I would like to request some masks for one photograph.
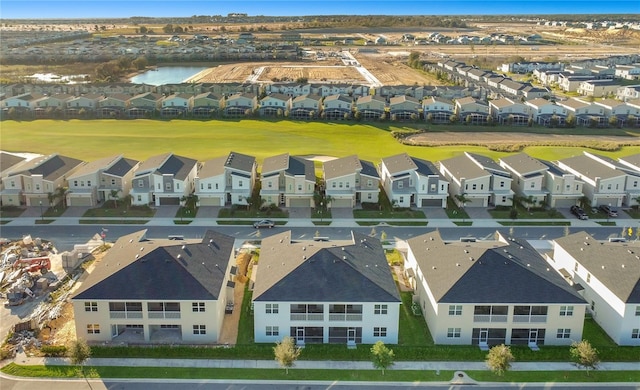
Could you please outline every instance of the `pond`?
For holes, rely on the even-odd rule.
[[[158,67],[147,71],[131,78],[130,81],[135,84],[147,84],[156,86],[166,84],[176,84],[181,83],[203,70],[208,69],[206,66],[167,66],[163,67]]]

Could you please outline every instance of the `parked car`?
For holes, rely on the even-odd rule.
[[[618,215],[617,209],[614,208],[608,205],[600,205],[599,208],[601,211],[608,215],[608,217],[617,217]]]
[[[572,205],[570,209],[571,213],[575,215],[578,219],[584,220],[588,220],[589,218],[586,212],[580,207],[576,205]]]
[[[276,225],[275,224],[273,221],[269,220],[260,220],[262,221],[258,221],[253,224],[254,228],[272,228]]]

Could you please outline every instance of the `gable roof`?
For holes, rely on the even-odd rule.
[[[180,156],[175,155],[172,153],[165,153],[151,157],[142,163],[137,170],[135,175],[138,176],[150,173],[157,173],[161,175],[168,174],[174,175],[175,179],[180,180],[186,179],[189,173],[198,162],[195,160]]]
[[[400,296],[385,257],[384,251],[379,240],[352,231],[352,240],[341,242],[291,242],[291,232],[289,231],[263,239],[259,269],[257,274],[253,297],[253,301],[364,302],[400,302]]]
[[[352,155],[345,157],[327,161],[324,162],[323,165],[324,176],[325,180],[329,180],[353,174],[363,169],[361,162],[356,155]]]
[[[13,167],[25,161],[27,159],[24,157],[5,152],[0,151],[0,171],[2,172],[9,171]]]
[[[598,178],[608,179],[625,175],[625,172],[617,170],[594,159],[583,154],[557,161],[559,164],[564,165],[574,170],[583,176],[592,179]]]
[[[233,169],[250,173],[252,172],[256,161],[255,157],[243,154],[237,152],[231,151],[227,157],[227,158],[223,166]]]
[[[611,242],[597,241],[588,233],[583,231],[559,238],[553,241],[569,254],[589,272],[609,289],[621,300],[626,303],[640,303],[640,261],[637,256],[640,252],[640,243],[636,241],[618,242]]]
[[[14,175],[19,174],[27,176],[38,175],[42,175],[44,180],[53,181],[61,177],[84,162],[83,161],[56,154],[52,154],[47,156],[36,158],[24,164],[22,164],[14,171],[9,172],[9,175]]]
[[[84,165],[67,178],[71,179],[93,173],[97,173],[101,169],[103,169],[112,165],[116,160],[121,158],[121,155],[117,155],[115,156],[111,156],[90,162]]]
[[[456,157],[440,161],[440,164],[446,168],[455,178],[459,179],[463,178],[470,179],[488,176],[489,174],[466,155],[463,154]]]
[[[72,299],[122,299],[153,300],[157,299],[174,300],[213,300],[218,299],[222,288],[229,260],[233,251],[234,238],[209,230],[201,240],[187,240],[182,243],[166,239],[150,240],[145,239],[146,229],[119,238],[103,259],[89,275]]]
[[[401,172],[409,171],[419,169],[411,157],[405,152],[393,156],[387,157],[382,159],[382,163],[386,168],[390,175],[393,176]]]
[[[487,304],[498,303],[508,304],[561,303],[586,303],[582,297],[568,285],[558,273],[547,265],[541,255],[524,240],[520,241],[505,238],[498,233],[497,240],[470,242],[444,242],[437,230],[430,233],[410,239],[408,243],[435,300],[439,303],[483,303]]]
[[[120,157],[117,162],[111,165],[108,169],[103,172],[106,174],[117,177],[122,177],[133,169],[139,162],[139,161],[132,159]]]
[[[517,154],[500,158],[500,160],[506,164],[519,174],[525,176],[529,174],[534,172],[545,171],[548,167],[542,163],[538,160],[532,157],[525,153],[517,153]]]

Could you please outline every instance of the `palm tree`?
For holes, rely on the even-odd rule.
[[[463,194],[457,194],[454,196],[457,201],[463,210],[464,210],[466,203],[469,202],[470,198],[468,198],[466,193],[461,193]],[[464,218],[465,213],[463,213],[463,223],[465,220],[465,216]]]
[[[117,201],[119,197],[119,191],[115,189],[112,189],[110,192],[110,198],[113,199],[114,203],[114,208],[117,208]]]
[[[582,195],[578,200],[580,207],[585,208],[586,206],[586,205],[590,204],[590,198],[585,195]]]
[[[69,192],[69,191],[68,187],[65,187],[61,186],[56,188],[55,195],[58,199],[59,197],[63,208],[66,208],[66,197]]]
[[[132,202],[133,196],[129,194],[125,195],[121,198],[122,202],[126,205],[127,210],[128,210]]]
[[[50,192],[48,192],[47,196],[49,204],[49,207],[52,207],[54,204],[56,199],[56,195],[54,193]]]

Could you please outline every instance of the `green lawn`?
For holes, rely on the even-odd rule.
[[[145,218],[154,216],[156,210],[146,206],[129,206],[122,202],[117,203],[118,207],[114,207],[114,203],[112,201],[104,202],[101,207],[89,209],[83,215],[84,218],[99,218],[108,217],[131,218],[137,218],[141,217]]]
[[[282,218],[289,218],[288,212],[280,209],[270,210],[272,209],[261,210],[257,210],[253,208],[249,210],[243,207],[234,207],[232,208],[226,208],[220,209],[218,214],[218,218],[248,218],[259,219]]]
[[[87,161],[122,153],[127,157],[141,160],[168,151],[202,161],[214,157],[225,155],[231,150],[256,156],[260,164],[265,157],[287,152],[296,155],[326,155],[339,157],[356,154],[362,159],[378,162],[381,158],[404,152],[416,157],[434,161],[442,160],[461,154],[463,150],[482,154],[494,159],[510,154],[491,151],[483,147],[468,146],[426,147],[402,145],[391,136],[391,131],[410,130],[417,127],[424,128],[425,124],[368,124],[352,122],[342,123],[251,120],[233,121],[212,120],[208,121],[182,120],[165,121],[155,120],[70,120],[66,121],[42,120],[23,122],[8,120],[2,123],[0,134],[4,151],[25,151],[25,145],[38,145],[37,149],[26,150],[41,153],[58,153]],[[535,157],[553,160],[569,157],[580,153],[584,148],[552,147],[526,147],[525,152]],[[611,157],[623,156],[640,153],[640,146],[622,148],[615,152],[595,152]],[[448,130],[446,126],[437,126],[438,131]],[[78,139],[82,139],[83,148],[78,148]]]
[[[0,209],[0,218],[15,218],[20,216],[26,209],[24,208],[19,207],[15,206],[2,206]]]
[[[528,210],[518,203],[516,206],[517,213],[517,219],[564,219],[563,215],[554,209],[550,210],[543,210],[539,208],[532,208]],[[495,219],[512,219],[510,214],[512,208],[507,206],[499,206],[494,209],[488,210],[489,214]]]
[[[252,380],[313,381],[365,381],[388,382],[413,382],[417,384],[422,382],[449,381],[453,379],[454,371],[444,370],[437,372],[433,370],[394,370],[392,366],[384,375],[378,370],[324,370],[290,369],[287,375],[283,369],[230,369],[226,368],[126,367],[85,367],[86,376],[90,378],[170,378],[193,379],[218,379],[222,378]],[[640,382],[640,371],[591,371],[588,377],[584,371],[545,371],[541,372],[509,371],[502,376],[498,376],[488,371],[465,371],[471,378],[479,381],[512,383],[517,382],[584,382],[595,383],[614,382]],[[8,375],[46,378],[83,378],[78,368],[67,366],[22,366],[12,363],[0,370]]]
[[[402,209],[394,210],[385,210],[387,209],[376,210],[354,209],[353,214],[354,218],[359,219],[376,219],[380,220],[393,219],[425,219],[426,217],[423,211],[419,210]]]

